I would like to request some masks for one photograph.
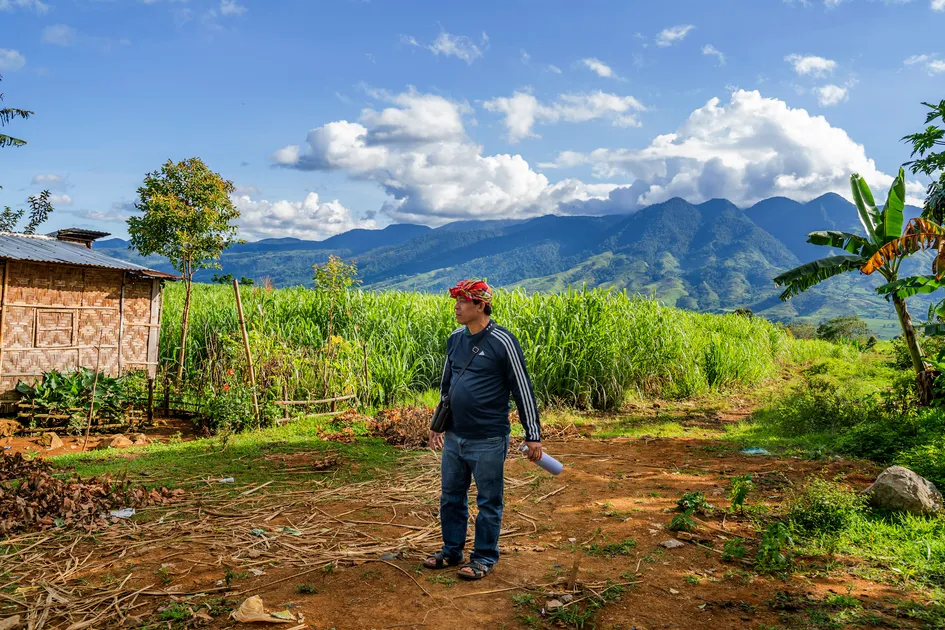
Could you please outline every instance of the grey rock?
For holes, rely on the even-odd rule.
[[[682,547],[686,544],[676,539],[670,539],[660,543],[660,545],[668,549],[673,549]]]
[[[864,493],[869,498],[869,502],[873,507],[895,511],[901,511],[919,515],[930,514],[942,510],[945,505],[942,494],[933,483],[905,467],[899,466],[892,466],[883,471],[876,480]]]

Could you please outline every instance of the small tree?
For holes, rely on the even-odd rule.
[[[37,196],[29,196],[28,201],[30,208],[30,219],[23,233],[28,234],[34,234],[37,227],[45,221],[53,210],[53,205],[49,202],[50,192],[46,190]],[[24,209],[13,209],[6,205],[4,209],[0,214],[0,231],[16,232],[16,226],[25,213]],[[0,108],[0,127],[4,127],[10,124],[15,118],[27,119],[35,113],[31,111],[15,108]],[[25,140],[0,133],[0,147],[20,147],[27,144]],[[0,102],[2,102],[4,94],[0,93]],[[0,82],[2,82],[2,75],[0,75]]]
[[[865,340],[869,332],[867,323],[862,319],[856,316],[843,316],[828,320],[819,325],[816,330],[817,337],[826,341],[861,341]]]
[[[333,334],[334,318],[338,301],[347,290],[361,282],[357,277],[357,267],[355,263],[346,263],[338,256],[332,254],[326,263],[313,265],[315,291],[325,291],[329,295],[328,326],[328,334],[329,342]]]
[[[233,183],[210,170],[198,157],[175,163],[169,159],[159,170],[146,175],[142,186],[138,190],[139,202],[134,205],[144,214],[127,220],[132,248],[144,256],[158,254],[168,258],[172,266],[183,276],[185,291],[177,380],[182,380],[194,274],[201,269],[220,269],[218,259],[224,250],[236,242],[237,227],[231,222],[240,217],[229,196],[234,190]]]

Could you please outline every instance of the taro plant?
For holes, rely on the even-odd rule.
[[[95,404],[95,416],[99,422],[121,422],[126,412],[133,402],[133,388],[130,384],[130,377],[113,378],[100,373],[95,384],[95,398],[92,402],[92,390],[95,379],[95,371],[83,367],[73,372],[66,373],[53,370],[43,374],[40,380],[32,385],[20,380],[16,388],[23,401],[31,405],[33,415],[67,416],[69,430],[77,430],[83,427],[88,416],[90,405]],[[30,423],[35,426],[36,418]]]

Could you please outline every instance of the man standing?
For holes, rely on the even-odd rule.
[[[441,382],[441,397],[449,395],[452,420],[444,433],[430,432],[430,448],[443,448],[440,516],[443,542],[443,549],[424,561],[426,568],[437,569],[462,564],[468,524],[468,493],[472,478],[476,480],[478,513],[475,523],[475,543],[470,559],[458,572],[459,577],[472,580],[481,579],[490,573],[499,559],[498,544],[504,501],[504,465],[509,445],[510,423],[510,394],[514,396],[525,433],[529,460],[538,461],[542,454],[539,418],[534,394],[518,341],[509,331],[492,321],[492,290],[483,280],[463,280],[450,290],[450,296],[456,300],[454,311],[459,326],[450,336],[447,343],[447,355]]]

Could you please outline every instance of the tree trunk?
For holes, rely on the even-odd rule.
[[[926,368],[918,343],[915,330],[913,326],[910,313],[904,300],[893,293],[893,301],[903,332],[904,337],[916,375],[917,396],[921,405],[927,405],[931,402],[933,394],[932,387],[933,376]]]
[[[177,378],[177,385],[179,389],[182,380],[185,356],[185,351],[189,322],[189,314],[191,302],[192,278],[185,278],[185,299],[182,317],[182,332],[181,343],[179,351],[179,362]]]

